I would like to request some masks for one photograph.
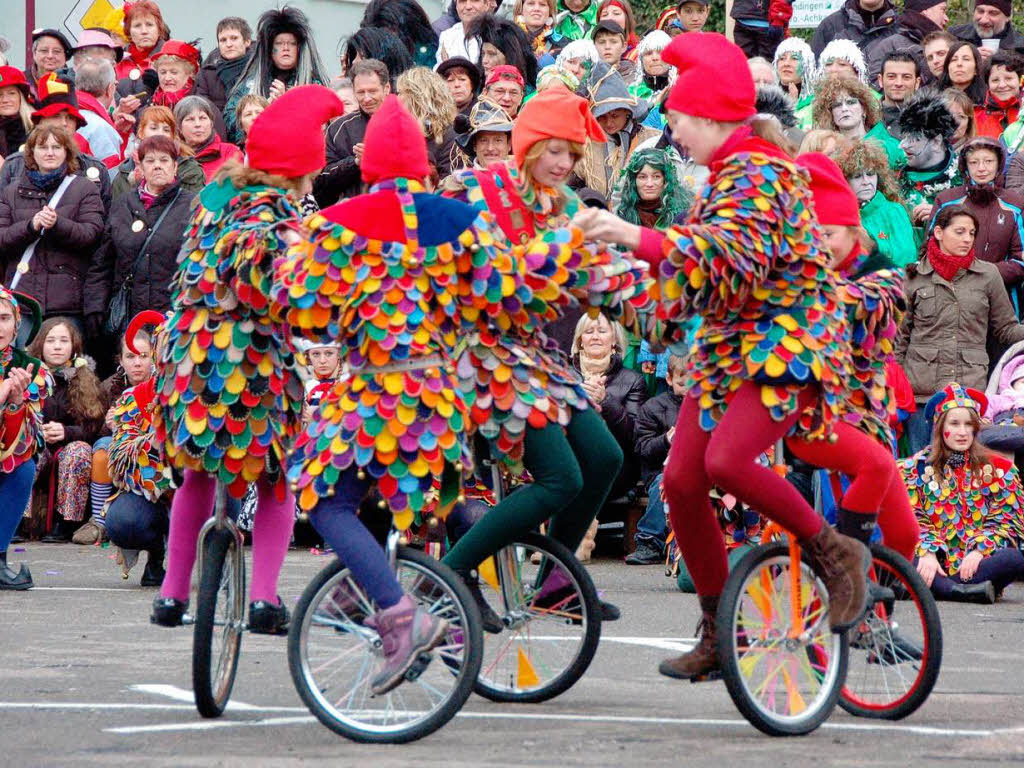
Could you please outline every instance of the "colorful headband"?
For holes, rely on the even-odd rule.
[[[956,408],[965,408],[981,414],[986,411],[988,402],[984,393],[974,388],[965,388],[955,382],[948,385],[942,392],[942,397],[935,410],[936,416]]]

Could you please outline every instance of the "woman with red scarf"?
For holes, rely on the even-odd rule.
[[[994,54],[989,61],[986,72],[987,91],[983,105],[975,107],[976,135],[999,139],[1002,133],[1018,119],[1020,106],[1021,79],[1024,74],[1024,59],[1012,53],[1000,51]]]
[[[919,409],[908,418],[905,426],[912,452],[920,451],[931,442],[931,434],[924,416],[924,406],[933,394],[952,382],[983,390],[987,383],[989,364],[986,342],[988,337],[1005,346],[1024,339],[1024,325],[1019,324],[996,265],[975,258],[975,241],[979,224],[976,215],[963,206],[951,205],[942,209],[936,216],[925,254],[917,264],[908,266],[905,287],[908,308],[896,347],[896,356],[910,380]]]

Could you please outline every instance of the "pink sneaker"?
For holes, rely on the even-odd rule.
[[[375,696],[386,693],[401,684],[405,675],[421,654],[428,652],[441,643],[448,629],[448,622],[432,615],[421,607],[405,594],[395,606],[378,612],[366,620],[365,624],[379,632],[385,656],[383,666],[370,685]]]

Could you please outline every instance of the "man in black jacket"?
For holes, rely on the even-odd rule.
[[[636,420],[636,452],[641,460],[642,482],[648,490],[648,502],[646,512],[639,522],[635,536],[636,550],[625,558],[625,563],[633,566],[663,563],[668,527],[660,489],[663,466],[668,454],[685,391],[684,386],[685,359],[670,355],[666,377],[670,389],[646,401],[641,407]]]
[[[889,0],[848,0],[843,6],[826,17],[816,29],[811,39],[810,44],[815,56],[819,56],[829,42],[835,39],[850,39],[863,51],[869,45],[895,32],[897,14]]]
[[[1011,22],[1012,10],[1011,0],[977,0],[971,23],[952,28],[950,32],[958,38],[970,42],[979,47],[982,57],[987,61],[995,51],[982,46],[982,40],[995,39],[999,41],[998,48],[1002,50],[1024,54],[1024,36],[1013,27]]]
[[[325,208],[343,199],[361,194],[361,178],[360,165],[363,149],[363,140],[370,117],[379,109],[390,90],[390,77],[386,65],[374,58],[355,62],[350,71],[355,97],[359,105],[359,111],[337,118],[327,127],[326,142],[327,148],[326,153],[327,165],[315,180],[313,193],[320,207]]]

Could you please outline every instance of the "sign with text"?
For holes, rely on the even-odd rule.
[[[816,28],[825,17],[842,7],[845,0],[796,0],[793,4],[794,13],[790,22],[790,28]]]

